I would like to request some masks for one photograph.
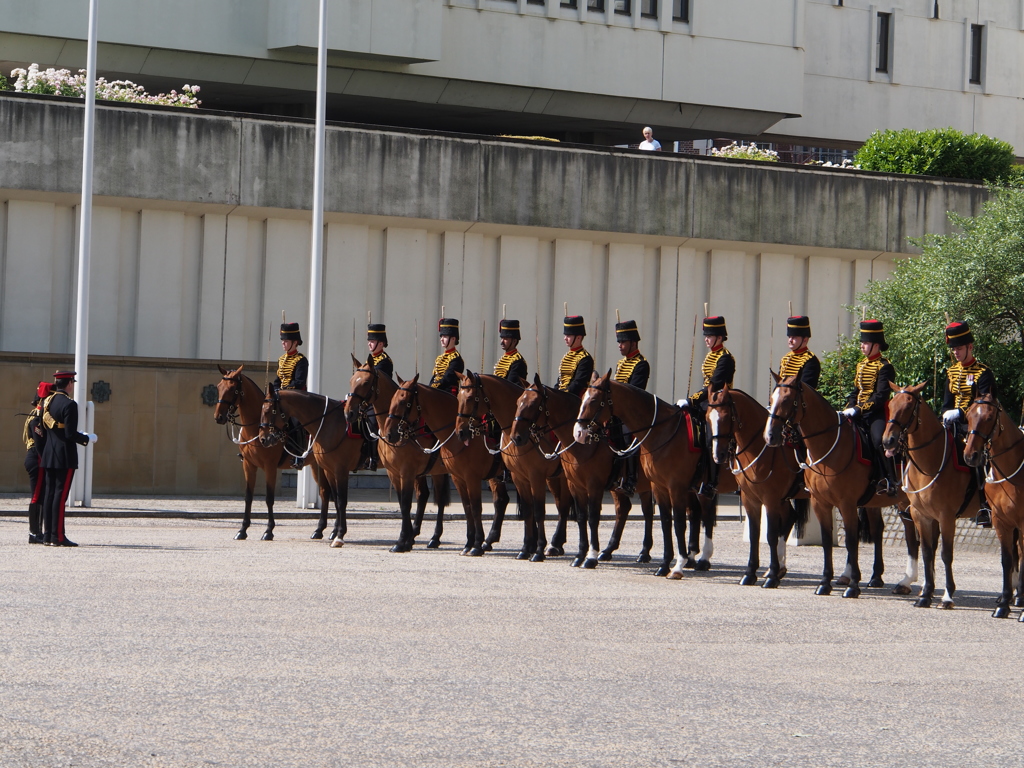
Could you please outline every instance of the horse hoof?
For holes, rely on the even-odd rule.
[[[411,546],[403,543],[397,543],[391,547],[389,551],[393,553],[400,553],[407,552],[411,550]]]
[[[1022,613],[1017,621],[1024,622],[1024,613]]]
[[[696,571],[701,572],[705,572],[711,570],[711,564],[709,560],[702,559],[697,561],[695,568]]]
[[[885,585],[883,580],[879,577],[874,577],[868,582],[867,586],[870,588],[884,588]]]
[[[832,586],[828,584],[820,584],[816,590],[814,595],[823,596],[827,596],[831,594],[832,590]]]
[[[546,556],[542,553],[536,553],[530,558],[530,562],[537,563],[544,562]]]
[[[651,562],[651,557],[649,553],[642,553],[636,558],[636,563],[642,564],[646,564]]]
[[[771,589],[777,588],[780,584],[780,580],[777,578],[766,578],[762,585],[762,588]]]
[[[597,559],[602,562],[608,562],[612,560],[612,554],[609,550],[605,550],[600,553]]]
[[[954,609],[955,605],[952,600],[943,600],[940,604],[940,608],[943,610],[950,610]]]
[[[485,550],[481,547],[475,547],[468,550],[467,556],[472,557],[479,557],[484,555]]]
[[[848,586],[852,583],[850,577],[844,575],[835,579],[834,582],[835,586]]]
[[[331,541],[335,538],[336,538],[338,534],[336,530],[335,530],[333,531],[332,531],[329,537],[330,542]],[[321,536],[318,538],[322,538],[322,534]]]
[[[666,565],[662,565],[656,570],[655,575],[659,577],[665,577],[669,572],[669,567]]]
[[[897,584],[897,586],[892,590],[892,594],[897,595],[908,595],[912,594],[911,587],[907,585]]]
[[[672,570],[667,574],[666,578],[670,580],[680,580],[684,577],[681,571]]]
[[[1024,608],[1024,597],[1018,595],[1013,602],[1013,606],[1019,608]]]
[[[582,568],[590,570],[597,568],[598,562],[597,558],[586,558],[582,564]]]
[[[857,584],[852,584],[843,591],[843,598],[858,598],[861,593],[861,589]]]
[[[782,567],[781,567],[778,574],[778,578],[780,579],[786,576],[788,572],[786,567],[784,566]]]
[[[695,570],[697,566],[697,562],[694,558],[688,557],[685,563],[682,567],[685,569]]]
[[[546,555],[553,557],[560,556],[564,555],[564,549],[561,547],[549,546],[546,551]]]
[[[993,618],[1008,618],[1010,614],[1009,605],[999,605],[992,614]]]
[[[741,579],[739,584],[743,586],[749,586],[756,585],[757,581],[757,574],[745,573]]]
[[[517,553],[516,560],[527,560],[530,558],[530,554],[525,551],[521,551]]]
[[[274,535],[271,531],[266,531],[261,538],[261,540],[266,541],[270,541],[274,540]]]
[[[585,559],[581,556],[577,556],[570,562],[571,567],[580,567]]]
[[[313,532],[310,537],[311,540],[318,540],[323,539],[323,532],[318,530]]]
[[[932,603],[932,599],[928,597],[920,597],[913,603],[914,607],[923,608],[930,608]]]
[[[426,549],[438,549],[440,546],[440,541],[436,539],[431,539],[426,545]]]
[[[342,548],[344,545],[344,540],[340,537],[334,539],[329,543],[330,548]]]
[[[243,531],[239,531],[234,537],[234,540],[246,540],[247,538],[247,533]]]
[[[487,551],[492,551],[493,547],[491,542],[486,541],[481,545],[480,549],[481,549],[486,552]]]

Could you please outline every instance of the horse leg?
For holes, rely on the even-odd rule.
[[[413,536],[418,537],[421,532],[422,521],[424,516],[430,493],[426,476],[416,477],[416,510],[413,525]]]
[[[431,538],[426,546],[429,550],[439,548],[443,530],[444,510],[450,503],[450,483],[448,474],[440,475],[436,475],[432,477],[435,502],[437,506],[437,514],[434,531]]]
[[[940,526],[942,543],[941,556],[945,571],[945,591],[941,600],[941,607],[948,610],[954,608],[953,596],[956,590],[953,572],[953,555],[956,520],[951,515],[943,516]]]
[[[264,541],[272,541],[274,538],[275,519],[274,521],[273,509],[275,497],[277,473],[276,468],[269,472],[265,472],[266,484],[267,526],[264,533],[260,539]]]
[[[496,478],[492,478],[488,481],[492,494],[494,513],[491,529],[483,543],[483,550],[492,551],[492,545],[500,540],[501,531],[507,507],[510,499],[505,482]]]
[[[671,507],[678,555],[674,559],[674,563],[666,576],[670,579],[679,581],[682,577],[682,571],[688,562],[686,530],[690,492],[688,489],[671,494]]]
[[[663,537],[663,558],[661,564],[655,572],[656,576],[664,577],[669,575],[675,555],[673,536],[673,526],[672,507],[668,499],[657,498],[657,504],[659,509],[661,526]]]
[[[588,512],[588,521],[590,532],[590,545],[585,559],[581,566],[585,569],[594,569],[598,566],[599,550],[599,527],[603,496],[603,492],[597,491],[593,502]]]
[[[700,516],[697,525],[697,535],[691,538],[698,538],[703,528],[703,539],[695,568],[698,571],[708,571],[711,567],[711,560],[714,550],[713,534],[716,523],[717,511],[717,498],[707,499],[697,496]]]
[[[915,522],[901,519],[904,529],[905,542],[907,547],[907,561],[905,575],[893,589],[893,594],[902,595],[908,595],[912,594],[911,585],[918,580],[918,559],[920,551],[920,540]]]
[[[691,492],[688,496],[686,507],[686,515],[689,522],[689,533],[687,541],[685,569],[696,569],[700,551],[700,534],[702,513],[701,506],[701,499],[698,495]],[[682,544],[680,544],[680,552],[682,552]]]
[[[747,517],[747,522],[749,543],[748,562],[747,567],[739,583],[744,586],[749,586],[757,583],[759,564],[759,546],[761,515],[762,507],[754,502],[745,495],[742,500]],[[770,519],[767,526],[768,538],[770,550],[772,549],[772,525]],[[774,564],[774,552],[771,560]]]
[[[251,523],[251,510],[254,493],[254,489],[257,469],[255,465],[243,460],[243,469],[246,485],[244,511],[242,523],[241,527],[234,537],[235,540],[243,540],[247,539],[247,531]]]
[[[468,498],[468,504],[463,504],[466,511],[469,537],[469,550],[466,555],[474,557],[482,556],[486,551],[482,519],[482,499],[481,486],[479,482],[467,484]],[[506,505],[507,503],[507,491],[506,493]]]
[[[1015,564],[1017,559],[1016,532],[1012,531],[1009,537],[1005,536],[1003,530],[996,530],[999,535],[1000,553],[1003,581],[1002,590],[997,600],[996,607],[992,615],[995,618],[1007,618],[1010,613],[1010,604],[1013,593],[1013,579]]]
[[[567,526],[569,518],[574,510],[578,508],[577,501],[575,497],[571,495],[568,498],[568,503],[558,509],[558,518],[555,529],[546,552],[546,556],[560,556],[564,555],[564,548],[567,538]],[[579,516],[579,512],[577,512],[577,519]]]
[[[348,486],[348,473],[346,472],[341,483],[337,485],[335,496],[336,522],[332,533],[330,547],[339,548],[344,545],[344,538],[347,533],[347,508]]]
[[[615,522],[607,545],[601,552],[598,559],[603,562],[611,561],[614,552],[619,548],[625,524],[632,506],[630,499],[623,493],[616,491],[611,491],[615,512]]]
[[[536,506],[533,489],[527,486],[525,494],[517,488],[517,504],[524,524],[523,545],[516,557],[517,560],[529,560],[536,550],[537,543],[536,520]]]
[[[399,484],[396,489],[398,497],[399,506],[402,519],[400,534],[397,542],[391,547],[390,551],[395,553],[408,552],[412,549],[414,539],[411,515],[411,510],[413,491],[413,484],[403,478],[398,478]]]
[[[573,568],[581,566],[586,558],[586,553],[589,547],[589,536],[587,528],[587,518],[590,512],[590,508],[589,497],[582,500],[574,496],[575,505],[577,513],[577,519],[579,539],[578,548],[577,552],[570,564]]]
[[[931,607],[935,586],[935,556],[939,533],[939,527],[937,522],[926,518],[919,529],[921,543],[924,578],[923,587],[918,600],[914,602],[914,606],[924,608]]]
[[[833,547],[832,543],[834,522],[833,509],[831,504],[812,497],[812,508],[821,528],[822,536],[823,566],[822,578],[815,592],[816,595],[830,595],[832,590],[832,580],[834,575],[833,564]]]
[[[321,467],[318,485],[318,489],[321,499],[320,511],[318,521],[314,531],[309,538],[315,540],[323,539],[323,533],[327,525],[327,520],[329,512],[331,495],[330,490],[331,484],[327,476],[326,470]],[[303,475],[297,474],[300,483]]]
[[[1013,529],[1013,538],[1015,542],[1014,550],[1016,554],[1014,561],[1013,581],[1016,585],[1016,597],[1014,601],[1014,607],[1024,607],[1024,568],[1021,567],[1024,562],[1024,532],[1019,528]],[[1020,620],[1024,621],[1024,617]]]
[[[883,588],[885,585],[882,577],[884,573],[883,545],[884,531],[884,522],[880,508],[871,507],[867,511],[867,517],[871,539],[874,545],[874,558],[872,574],[867,586],[871,588]]]
[[[644,535],[641,550],[636,560],[637,563],[647,563],[651,562],[651,557],[650,553],[653,546],[653,535],[654,507],[653,494],[649,491],[639,494],[642,512],[644,520]]]

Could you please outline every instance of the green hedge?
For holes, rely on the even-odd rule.
[[[920,174],[942,177],[994,181],[1005,181],[1009,179],[1015,160],[1014,148],[1009,143],[980,134],[966,134],[951,128],[920,131],[906,129],[898,131],[876,131],[855,155],[855,164],[866,170],[906,174]]]

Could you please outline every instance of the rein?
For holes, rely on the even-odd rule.
[[[398,447],[407,442],[411,442],[423,453],[427,455],[434,454],[447,444],[456,433],[454,429],[454,422],[441,428],[446,429],[452,426],[452,431],[444,441],[438,440],[433,430],[430,429],[422,415],[422,408],[419,401],[418,385],[411,387],[401,386],[397,390],[412,393],[406,401],[406,412],[410,411],[414,401],[421,426],[416,426],[405,416],[388,413],[386,418],[399,420],[399,440],[393,443],[382,435],[381,439],[387,444],[393,447]],[[420,437],[428,435],[435,438],[435,445],[429,448],[425,448],[416,442]]]
[[[281,441],[283,450],[294,458],[305,460],[311,453],[326,420],[330,400],[327,396],[315,395],[324,398],[324,411],[320,418],[320,423],[315,433],[311,438],[305,451],[301,454],[294,454],[287,448],[287,439],[281,439],[281,430],[273,423],[260,423],[261,429],[265,427],[273,431]],[[265,403],[269,401],[272,406],[271,415],[276,416],[279,412],[282,417],[289,418],[281,405],[278,391],[274,389],[272,395],[268,395]],[[317,419],[313,419],[308,422],[298,425],[304,428]],[[325,453],[329,453],[341,446],[341,441],[339,444]],[[344,405],[339,403],[331,412]]]
[[[658,398],[653,393],[649,393],[654,401],[654,405],[651,425],[638,431],[646,429],[646,433],[642,439],[638,440],[634,433],[632,443],[624,449],[619,450],[609,444],[610,451],[621,457],[633,454],[643,445],[653,432],[655,427],[670,422],[673,417],[677,418],[677,424],[671,435],[660,445],[653,449],[649,449],[648,453],[653,453],[668,444],[675,436],[679,429],[681,422],[680,415],[684,412],[681,408],[677,410],[663,420],[658,421]],[[606,382],[607,389],[592,384],[588,385],[588,389],[594,389],[607,396],[607,404],[610,416],[615,417],[611,392],[611,384],[610,379]],[[596,417],[589,420],[577,417],[576,422],[587,427],[588,435],[595,432],[594,426],[596,421]],[[605,403],[602,399],[599,405],[598,413],[605,407]]]
[[[238,410],[244,394],[240,378],[241,374],[237,374],[234,378],[227,375],[222,376],[222,380],[232,382],[235,386],[232,392],[234,400],[230,402],[220,397],[215,404],[224,404],[228,406],[225,425],[228,436],[233,444],[241,446],[248,445],[259,439],[259,434],[248,440],[241,440],[241,433],[244,428],[258,425],[259,421],[248,423],[237,423]],[[238,430],[237,435],[231,430],[234,425]]]
[[[986,459],[990,466],[984,481],[989,484],[1001,484],[1013,478],[1024,469],[1024,457],[1022,457],[1021,462],[1013,473],[1008,475],[998,467],[994,460],[995,458],[1006,454],[1013,450],[1024,441],[1024,435],[1020,436],[1014,443],[1007,448],[995,454],[991,454],[990,451],[994,437],[997,437],[1003,433],[1003,426],[999,414],[1003,413],[1003,409],[998,403],[977,399],[971,405],[987,405],[996,409],[996,423],[989,432],[988,435],[984,435],[976,429],[968,431],[968,435],[978,435],[984,442],[984,452]],[[996,469],[1004,476],[997,480],[994,475]],[[994,435],[998,426],[999,435]]]

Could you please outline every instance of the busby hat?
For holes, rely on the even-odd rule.
[[[811,337],[811,330],[808,316],[792,316],[787,319],[787,337]]]
[[[303,342],[301,336],[299,323],[294,322],[292,323],[282,323],[280,329],[280,339],[296,341],[301,345]]]
[[[53,383],[49,382],[39,382],[36,392],[36,396],[38,399],[42,399],[52,394],[53,388]]]
[[[616,342],[639,342],[641,339],[636,322],[635,320],[622,321],[615,324],[616,338]]]
[[[380,341],[386,348],[388,345],[388,341],[386,333],[386,325],[377,323],[379,324],[368,324],[367,329],[367,341]]]
[[[565,336],[586,336],[586,330],[583,316],[565,316],[563,322],[563,332]]]
[[[968,323],[956,321],[947,325],[945,329],[945,336],[947,345],[951,348],[974,343],[975,339]]]
[[[518,320],[506,319],[501,319],[499,327],[499,338],[509,338],[517,340],[521,340],[520,329],[520,323]]]
[[[727,339],[727,331],[725,318],[721,316],[704,317],[703,324],[703,336],[720,336]]]
[[[879,343],[881,351],[886,351],[889,347],[884,338],[884,330],[882,322],[878,320],[873,319],[871,320],[865,320],[860,323],[860,341],[863,343]]]
[[[458,319],[452,318],[441,318],[438,324],[439,336],[451,336],[458,340],[459,338],[459,323]]]

